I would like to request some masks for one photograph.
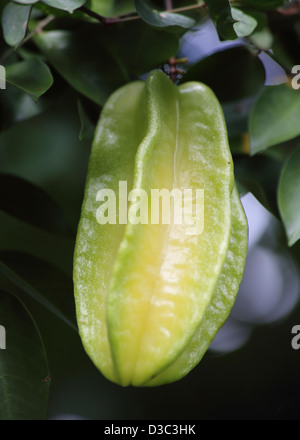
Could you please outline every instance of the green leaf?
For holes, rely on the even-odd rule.
[[[192,28],[195,24],[194,20],[190,18],[180,14],[173,13],[166,11],[159,11],[150,6],[148,3],[143,0],[135,0],[135,4],[137,12],[144,21],[150,25],[154,27],[161,28],[167,28],[174,30],[183,28],[188,29]]]
[[[235,176],[237,181],[245,188],[253,194],[266,209],[276,217],[279,217],[277,198],[277,190],[282,163],[275,158],[264,155],[253,156],[253,157],[246,155],[237,155],[235,158]]]
[[[252,108],[249,125],[250,139],[250,152],[253,155],[270,147],[294,138],[300,135],[300,126],[299,122],[300,106],[300,93],[292,89],[286,84],[280,84],[282,85],[270,86],[265,87]]]
[[[63,273],[53,266],[48,263],[27,254],[9,251],[0,251],[0,274],[2,278],[1,283],[2,285],[4,280],[8,280],[13,287],[18,289],[23,297],[23,301],[28,296],[41,305],[74,330],[77,330],[74,308],[72,281]]]
[[[135,12],[134,0],[89,0],[86,5],[90,9],[104,17],[114,17]]]
[[[176,34],[149,27],[142,19],[134,22],[122,23],[109,27],[104,34],[94,38],[101,39],[102,43],[118,62],[121,67],[131,76],[138,76],[144,74],[157,67],[163,64],[177,53],[179,45],[179,39]]]
[[[285,163],[282,170],[278,187],[278,204],[280,213],[286,233],[289,247],[293,245],[300,239],[300,196],[299,198],[300,190],[300,175],[299,171],[300,167],[300,147],[297,147],[291,154]]]
[[[27,4],[25,5],[37,3],[40,0],[14,0],[15,3],[22,4]]]
[[[205,2],[208,8],[210,16],[215,25],[217,31],[221,40],[233,40],[237,38],[237,35],[233,26],[235,22],[234,18],[233,18],[231,9],[230,4],[228,0],[206,0]]]
[[[284,0],[240,0],[240,3],[252,6],[262,10],[270,10],[284,5]]]
[[[265,80],[265,70],[261,60],[245,47],[240,46],[216,52],[204,58],[190,68],[182,78],[181,82],[194,81],[199,81],[204,83],[211,87],[221,102],[231,102],[255,95],[263,88]]]
[[[28,22],[31,10],[31,5],[22,5],[14,2],[10,2],[4,9],[2,15],[2,21],[3,35],[5,40],[8,45],[13,46],[18,46],[24,38],[26,34]]]
[[[253,33],[257,26],[257,20],[253,17],[244,12],[240,9],[236,8],[231,8],[232,14],[233,19],[237,21],[233,24],[233,26],[235,31],[238,37],[241,38],[251,35]]]
[[[77,103],[78,105],[78,111],[80,119],[81,125],[79,136],[79,139],[82,140],[87,139],[92,140],[94,135],[95,127],[95,126],[89,117],[80,99]]]
[[[49,375],[45,351],[41,337],[37,327],[32,317],[21,301],[11,294],[4,291],[0,291],[0,323],[2,327],[2,334],[5,330],[6,346],[6,350],[1,350],[0,363],[0,420],[41,420],[45,418],[49,391]]]
[[[0,202],[0,209],[6,213],[49,233],[65,236],[72,236],[73,234],[64,214],[62,210],[50,196],[42,189],[30,182],[22,178],[8,174],[0,174],[0,191],[1,195]]]
[[[30,59],[9,65],[6,69],[6,79],[7,83],[14,86],[28,94],[35,100],[36,100],[48,90],[52,86],[53,82],[53,78],[51,73],[47,65],[37,59]]]
[[[128,80],[123,71],[112,56],[97,41],[97,50],[95,50],[94,41],[89,38],[89,35],[82,32],[60,31],[54,31],[42,32],[34,37],[34,41],[49,61],[65,80],[74,88],[88,98],[102,106],[110,94],[117,88],[122,85]]]
[[[70,12],[71,13],[75,10],[82,6],[82,5],[86,3],[86,0],[41,0],[42,2],[43,3],[51,7],[52,7],[66,11]]]

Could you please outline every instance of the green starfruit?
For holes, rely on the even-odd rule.
[[[106,378],[123,386],[153,386],[175,381],[186,375],[200,360],[230,312],[242,278],[247,250],[247,221],[234,184],[233,162],[229,147],[225,122],[221,107],[212,91],[203,84],[192,81],[176,87],[162,72],[153,71],[146,80],[129,83],[113,93],[103,108],[93,143],[74,257],[74,278],[75,298],[79,331],[86,352]],[[169,210],[164,218],[163,208],[169,204]],[[127,199],[120,188],[126,188]],[[199,197],[193,197],[193,190]]]

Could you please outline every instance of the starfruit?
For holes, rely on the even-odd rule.
[[[247,221],[235,186],[233,165],[223,113],[217,98],[207,86],[198,82],[189,82],[176,87],[161,71],[152,71],[146,81],[134,81],[122,87],[112,94],[102,110],[92,147],[74,257],[74,284],[76,309],[79,332],[86,352],[106,378],[123,386],[155,386],[176,381],[188,374],[200,361],[216,334],[227,318],[235,300],[243,274],[247,249]],[[170,201],[169,221],[163,221],[162,210],[152,220],[153,195],[158,195],[161,203]],[[200,199],[189,198],[176,205],[183,210],[189,206],[183,220],[174,208],[175,194],[191,194],[192,190],[199,191]],[[163,191],[171,197],[163,200]],[[120,188],[126,189],[127,199]]]

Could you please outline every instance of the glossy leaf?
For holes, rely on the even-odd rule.
[[[169,12],[167,11],[159,11],[151,7],[149,3],[143,0],[135,0],[135,4],[137,12],[144,21],[150,25],[154,27],[163,28],[168,28],[174,30],[183,28],[188,29],[195,25],[195,21],[192,19],[183,15]]]
[[[4,291],[0,291],[0,323],[5,328],[6,344],[6,350],[1,350],[0,363],[0,420],[37,420],[44,419],[48,400],[49,386],[49,375],[45,351],[39,331],[31,315],[20,300],[10,293]]]
[[[220,39],[224,39],[233,40],[237,38],[237,35],[234,29],[233,25],[235,21],[232,15],[230,4],[228,0],[206,0],[205,2],[208,7],[209,14],[214,23],[219,35]]]
[[[294,138],[300,134],[299,113],[300,115],[300,96],[299,92],[291,88],[286,84],[282,84],[277,86],[266,86],[255,103],[251,112],[249,125],[250,137],[250,148],[251,154],[255,154],[268,148],[275,145]]]
[[[287,160],[282,170],[278,188],[278,203],[281,216],[285,229],[289,246],[294,245],[300,238],[300,199],[299,195],[300,191],[300,147],[297,147]]]
[[[86,4],[90,9],[104,17],[113,17],[135,12],[134,0],[91,0]]]
[[[3,279],[8,280],[14,288],[19,290],[25,302],[27,295],[48,310],[74,330],[77,328],[74,318],[74,309],[72,293],[72,283],[66,275],[50,264],[30,255],[9,251],[0,251],[0,273]]]
[[[40,0],[14,0],[15,3],[22,4],[34,4],[38,2]]]
[[[72,12],[80,7],[85,3],[86,3],[86,0],[41,0],[43,3],[49,6],[59,9],[67,11],[72,13]]]
[[[94,134],[95,126],[90,119],[81,101],[79,99],[78,102],[78,111],[80,119],[81,125],[79,137],[80,140],[87,139],[92,139]]]
[[[248,36],[252,34],[256,28],[258,23],[257,22],[255,18],[242,11],[242,10],[237,8],[233,8],[231,10],[232,12],[232,16],[236,21],[233,25],[235,31],[238,37],[241,38]]]
[[[28,94],[34,99],[36,100],[48,90],[52,86],[53,82],[53,78],[51,73],[47,65],[37,59],[31,59],[23,61],[8,66],[6,69],[6,79],[7,83],[12,85],[23,91]]]
[[[246,189],[252,193],[266,209],[276,217],[279,217],[277,198],[277,190],[279,178],[281,171],[282,164],[279,160],[267,155],[247,156],[249,155],[237,155],[235,162],[235,176],[237,181],[243,186],[243,190]]]
[[[194,80],[203,82],[212,88],[221,102],[231,102],[254,95],[260,91],[264,85],[265,79],[265,70],[263,65],[259,58],[251,53],[247,48],[242,46],[226,49],[212,54],[204,58],[197,63],[191,66],[182,78],[181,83]]]
[[[112,26],[100,37],[103,44],[113,55],[120,65],[127,73],[128,77],[132,76],[136,76],[147,73],[151,70],[163,64],[177,53],[179,45],[179,39],[176,34],[152,28],[141,20],[130,22]]]
[[[24,179],[13,175],[0,173],[0,189],[1,193],[0,204],[0,209],[6,213],[49,233],[67,236],[72,236],[68,222],[62,210],[57,204],[43,189]]]
[[[14,2],[10,2],[4,9],[2,15],[2,21],[3,35],[5,40],[8,45],[13,46],[17,46],[24,38],[26,34],[28,22],[31,10],[31,5],[19,4]]]
[[[103,46],[99,45],[96,52],[87,33],[64,31],[54,31],[42,32],[34,38],[35,43],[54,67],[67,82],[78,91],[99,105],[103,105],[110,94],[119,86],[127,81],[127,77],[114,59]]]

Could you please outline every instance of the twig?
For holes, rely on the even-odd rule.
[[[55,19],[55,16],[51,15],[49,15],[49,16],[39,22],[36,28],[31,31],[24,39],[20,44],[18,47],[18,48],[22,46],[27,43],[30,39],[34,37],[35,34],[41,33],[42,30]]]
[[[108,25],[136,20],[140,20],[142,18],[137,14],[130,14],[117,17],[108,18],[96,13],[88,8],[82,5],[79,10],[100,22],[100,23],[104,25]],[[176,8],[172,8],[172,0],[166,0],[166,11],[174,13],[179,13],[197,9],[206,7],[204,2],[194,5]]]
[[[55,19],[55,16],[51,15],[49,15],[44,19],[39,22],[35,29],[34,29],[30,32],[28,34],[21,42],[18,46],[10,50],[4,54],[0,61],[0,65],[1,64],[13,54],[16,53],[17,50],[24,45],[29,41],[37,34],[41,32],[47,25]]]

